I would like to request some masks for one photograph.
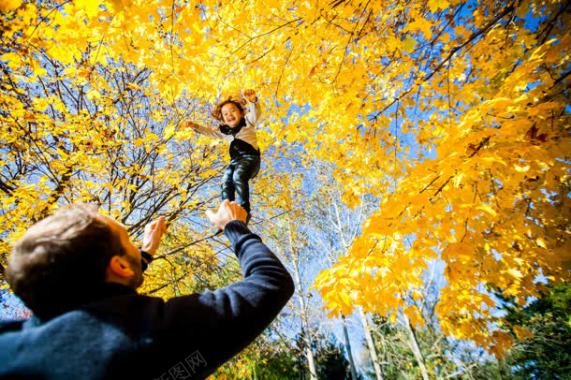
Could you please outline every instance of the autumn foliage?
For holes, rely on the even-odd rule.
[[[345,203],[354,207],[366,193],[382,200],[347,253],[332,268],[321,273],[315,282],[332,314],[349,314],[355,306],[393,318],[402,310],[413,324],[422,324],[423,273],[440,262],[445,278],[436,312],[444,334],[472,340],[499,355],[510,346],[513,332],[524,337],[526,330],[509,325],[493,310],[503,296],[522,306],[542,292],[544,284],[568,280],[571,245],[569,241],[570,192],[569,83],[571,46],[569,1],[476,1],[438,0],[401,2],[385,1],[150,1],[142,0],[21,2],[0,0],[1,17],[0,146],[1,257],[4,262],[10,242],[59,203],[96,200],[113,216],[132,224],[134,233],[158,211],[181,223],[215,196],[206,185],[219,171],[224,149],[185,130],[180,121],[189,118],[209,124],[208,113],[216,100],[245,88],[255,88],[263,102],[265,120],[260,134],[262,150],[275,152],[276,159],[289,159],[294,144],[305,163],[317,158],[335,164],[334,179],[343,184]],[[280,198],[279,186],[266,179],[264,189]]]

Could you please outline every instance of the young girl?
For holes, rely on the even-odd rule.
[[[245,112],[243,104],[230,98],[217,105],[212,114],[217,119],[225,123],[215,128],[204,127],[191,121],[185,122],[186,126],[204,135],[225,140],[230,142],[229,152],[231,159],[230,163],[225,170],[222,181],[222,200],[235,201],[247,211],[247,223],[251,217],[249,195],[249,186],[248,181],[256,176],[260,168],[260,151],[257,143],[256,126],[260,116],[260,109],[257,97],[253,90],[246,90],[243,95],[247,112]]]

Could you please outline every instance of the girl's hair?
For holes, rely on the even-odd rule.
[[[222,107],[227,104],[231,103],[235,105],[240,111],[243,115],[245,112],[243,106],[241,102],[232,98],[227,98],[227,99],[223,101],[216,106],[212,112],[212,116],[218,120],[223,121],[222,111]]]

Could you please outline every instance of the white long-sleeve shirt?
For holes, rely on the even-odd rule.
[[[251,145],[254,149],[258,150],[259,149],[257,141],[256,130],[256,125],[259,121],[261,112],[259,102],[252,102],[248,101],[246,107],[246,113],[244,117],[246,122],[245,126],[241,128],[239,132],[234,136],[222,133],[218,127],[214,128],[199,126],[196,129],[197,132],[204,135],[215,138],[223,139],[231,143],[235,138],[243,141]]]

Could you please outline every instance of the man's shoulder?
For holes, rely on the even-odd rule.
[[[10,320],[0,321],[0,336],[8,337],[33,335],[39,337],[57,336],[77,333],[77,336],[89,336],[91,331],[104,331],[108,334],[136,336],[142,334],[148,334],[160,328],[164,301],[159,298],[133,294],[104,299],[75,308],[48,319],[39,319],[34,316],[26,320]],[[63,330],[66,334],[60,334]]]
[[[8,332],[18,331],[21,330],[23,325],[26,321],[27,320],[0,320],[0,334]]]
[[[79,310],[88,311],[92,311],[97,310],[114,314],[132,314],[136,315],[142,312],[147,312],[151,309],[161,308],[164,304],[164,300],[160,298],[142,294],[134,293],[132,294],[126,294],[105,298],[83,305]]]

